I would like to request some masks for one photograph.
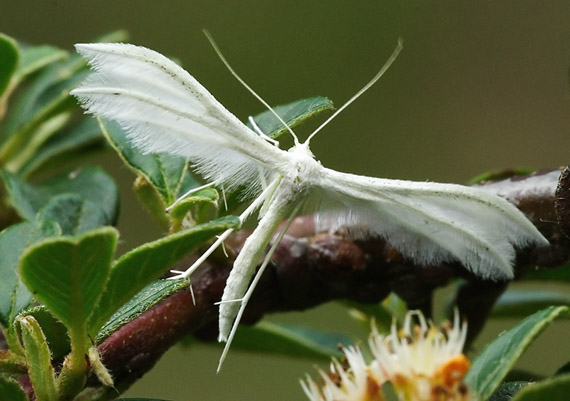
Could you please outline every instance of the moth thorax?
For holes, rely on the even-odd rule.
[[[300,144],[290,149],[289,152],[291,156],[288,165],[288,171],[287,178],[291,180],[292,184],[301,187],[310,183],[314,177],[317,177],[322,169],[321,165],[314,157],[308,146],[304,144]]]

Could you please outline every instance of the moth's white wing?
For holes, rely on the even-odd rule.
[[[513,205],[504,199],[480,189],[460,185],[381,179],[342,173],[323,168],[323,173],[313,194],[309,199],[308,209],[320,209],[326,211],[317,215],[317,227],[333,230],[345,226],[356,225],[369,232],[383,237],[406,257],[419,264],[430,264],[444,262],[458,261],[479,277],[495,279],[513,278],[514,248],[532,244],[545,245],[549,243],[530,221]]]
[[[227,187],[244,186],[256,193],[260,173],[264,174],[266,180],[271,180],[274,174],[273,166],[286,163],[287,153],[269,144],[226,109],[195,79],[181,67],[162,55],[149,49],[128,44],[79,44],[75,47],[95,71],[82,85],[71,93],[79,99],[90,113],[116,121],[126,130],[127,135],[138,148],[147,153],[164,152],[185,157],[191,161],[205,178]]]

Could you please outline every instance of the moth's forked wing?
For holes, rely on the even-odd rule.
[[[87,60],[94,71],[82,85],[70,93],[78,98],[89,113],[118,122],[136,147],[147,153],[163,152],[185,157],[191,161],[205,178],[218,184],[224,184],[226,188],[241,186],[254,190],[255,183],[259,183],[259,173],[264,174],[268,180],[272,173],[270,166],[281,161],[285,152],[271,145],[247,127],[236,117],[226,109],[191,75],[171,60],[152,50],[128,44],[77,44],[77,51]]]
[[[316,190],[322,204],[308,204],[309,208],[320,209],[325,212],[317,215],[317,226],[323,229],[335,230],[343,226],[359,226],[366,232],[383,237],[406,257],[421,265],[436,264],[442,262],[459,261],[477,276],[494,280],[512,278],[515,248],[533,244],[546,246],[548,242],[530,221],[513,205],[504,199],[480,189],[451,184],[381,179],[341,173],[326,168],[322,184]]]

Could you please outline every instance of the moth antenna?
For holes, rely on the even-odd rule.
[[[225,58],[211,35],[207,30],[202,30],[216,53],[221,60],[229,71],[238,81],[243,86],[257,99],[275,116],[278,120],[289,132],[292,136],[296,145],[300,143],[296,135],[286,122],[277,114],[269,104],[265,101],[238,75]]]
[[[403,39],[399,38],[397,44],[390,57],[375,76],[361,89],[354,95],[314,131],[310,135],[305,142],[307,145],[313,137],[340,113],[365,92],[379,80],[390,67],[396,59],[403,48]]]

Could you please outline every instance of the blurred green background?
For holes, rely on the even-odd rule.
[[[570,157],[570,109],[568,79],[570,60],[570,3],[563,1],[546,2],[358,1],[182,1],[101,0],[83,1],[32,0],[18,1],[0,0],[0,31],[24,41],[53,44],[71,50],[73,43],[89,41],[101,34],[120,28],[130,31],[131,41],[176,58],[233,113],[244,119],[264,108],[235,81],[217,58],[201,31],[207,27],[236,71],[269,103],[275,105],[314,95],[329,96],[338,107],[371,78],[383,64],[401,36],[404,40],[404,50],[388,74],[311,142],[313,152],[326,166],[343,171],[382,177],[462,183],[485,170],[509,167],[555,167],[568,164]],[[300,361],[231,352],[220,375],[214,375],[220,349],[199,345],[188,350],[173,348],[155,369],[129,392],[130,396],[158,397],[175,400],[305,400],[297,381],[306,372],[313,374],[314,361]],[[120,228],[124,250],[161,235],[154,224],[141,210],[129,188],[132,176],[111,154],[95,160],[113,170],[123,186]],[[567,341],[552,342],[570,332],[570,326],[563,322],[543,336],[520,363],[521,367],[548,374],[569,358],[570,346]],[[315,326],[346,329],[347,320],[342,309],[328,305],[304,314],[291,314],[273,319],[292,322],[310,319]],[[512,322],[503,322],[489,328],[480,345]]]

